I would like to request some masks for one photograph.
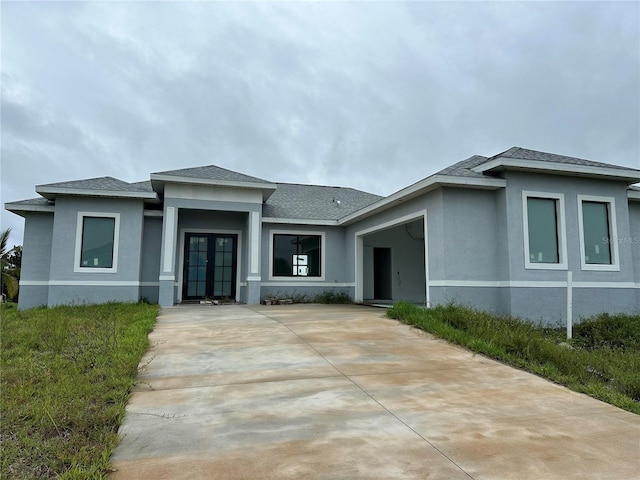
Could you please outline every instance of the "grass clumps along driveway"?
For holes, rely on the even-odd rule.
[[[386,312],[389,317],[397,319],[476,352],[528,371],[636,414],[640,414],[640,316],[619,314],[615,315],[603,314],[585,320],[573,326],[573,339],[566,340],[566,328],[547,328],[515,318],[498,316],[453,304],[424,309],[409,303],[399,302]]]
[[[109,459],[118,441],[117,430],[123,418],[126,404],[138,373],[138,363],[148,347],[148,333],[152,330],[159,307],[146,304],[113,304],[40,308],[18,311],[15,304],[2,305],[0,312],[1,340],[2,344],[1,359],[0,434],[2,450],[0,478],[22,478],[105,479],[109,469]]]

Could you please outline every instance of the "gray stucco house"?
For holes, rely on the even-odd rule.
[[[348,293],[355,302],[405,300],[430,305],[455,301],[495,312],[548,321],[564,321],[572,310],[574,318],[600,312],[640,312],[640,189],[632,185],[640,181],[640,170],[514,147],[493,157],[472,156],[385,198],[349,188],[277,183],[212,166],[151,173],[149,181],[130,183],[108,177],[35,186],[40,198],[6,203],[4,208],[25,218],[20,308],[71,303],[150,300],[166,306],[204,298],[228,298],[254,305],[267,296],[312,295],[329,290]]]

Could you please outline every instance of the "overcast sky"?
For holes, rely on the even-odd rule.
[[[1,202],[35,198],[34,185],[109,175],[129,182],[148,179],[150,172],[213,164],[273,181],[350,186],[384,196],[474,154],[492,155],[516,146],[640,168],[640,2],[489,2],[459,3],[339,2],[331,3],[131,2],[1,2]],[[23,218],[2,210],[1,228],[13,227],[12,243],[22,243]]]

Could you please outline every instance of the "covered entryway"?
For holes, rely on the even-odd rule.
[[[185,237],[185,244],[183,276],[183,294],[182,298],[188,300],[209,298],[218,299],[232,299],[236,297],[237,253],[238,235],[225,233],[194,233],[186,232]]]
[[[426,212],[421,211],[413,215],[410,215],[356,232],[356,288],[355,297],[356,301],[367,303],[389,303],[400,300],[421,304],[428,304],[428,286],[427,243],[425,239]]]

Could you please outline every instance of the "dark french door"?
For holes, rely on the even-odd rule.
[[[234,299],[236,295],[237,245],[237,235],[233,234],[205,233],[186,233],[185,238],[184,273],[183,284],[183,299],[202,299],[206,298],[221,299],[227,298]]]

